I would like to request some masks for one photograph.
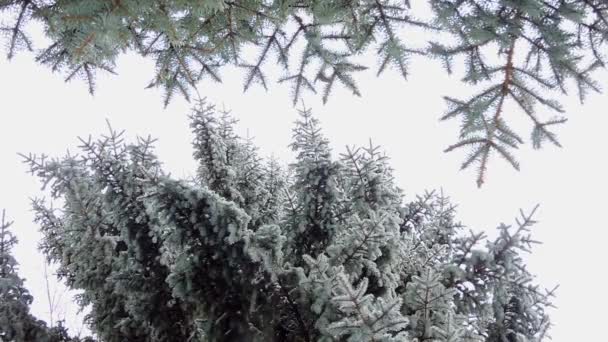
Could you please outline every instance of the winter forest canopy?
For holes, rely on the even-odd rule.
[[[93,94],[98,72],[114,73],[117,58],[130,50],[154,61],[156,67],[148,87],[161,88],[165,107],[179,95],[193,103],[190,124],[196,177],[174,177],[165,170],[154,152],[155,142],[151,137],[125,141],[123,132],[111,129],[99,138],[80,139],[79,152],[59,158],[30,154],[21,157],[52,198],[32,200],[36,223],[44,238],[39,246],[67,288],[78,291],[77,304],[89,311],[85,320],[98,341],[421,341],[538,342],[547,340],[554,290],[544,290],[526,268],[525,256],[536,242],[529,234],[536,208],[522,212],[512,225],[499,224],[496,238],[466,228],[455,218],[455,207],[442,192],[434,191],[406,200],[395,179],[387,156],[375,145],[332,150],[312,112],[301,104],[290,147],[297,159],[291,164],[261,157],[253,140],[237,135],[233,116],[206,101],[200,84],[223,81],[222,71],[235,66],[243,70],[243,90],[255,85],[271,89],[270,67],[283,70],[275,81],[290,88],[294,107],[306,93],[317,93],[323,102],[331,101],[333,92],[340,86],[361,97],[358,72],[371,68],[379,75],[390,69],[405,78],[418,71],[413,60],[433,59],[468,87],[468,97],[445,95],[446,109],[441,118],[460,120],[459,137],[444,150],[468,150],[461,168],[477,165],[477,186],[482,186],[495,154],[519,170],[513,151],[526,142],[518,125],[513,124],[515,114],[525,117],[532,126],[528,135],[534,149],[549,144],[561,146],[554,130],[568,115],[558,96],[574,88],[582,103],[589,91],[601,91],[594,77],[604,67],[608,34],[608,4],[602,0],[511,0],[345,1],[179,1],[72,1],[0,0],[0,27],[9,60],[21,49],[35,52],[36,60],[70,80],[81,79]],[[12,252],[17,242],[4,215],[0,227],[0,341],[85,341],[59,324],[49,324],[30,314],[31,299]],[[49,45],[40,49],[29,33],[32,24],[43,28]],[[377,64],[362,63],[362,56],[372,54]]]
[[[310,111],[303,108],[293,130],[292,148],[297,156],[294,163],[285,168],[275,160],[261,160],[252,142],[233,133],[234,118],[201,101],[190,116],[194,136],[193,155],[199,166],[194,179],[178,180],[163,172],[155,153],[152,138],[140,138],[134,143],[124,142],[121,133],[110,129],[109,134],[98,139],[81,139],[80,154],[51,159],[44,156],[24,156],[25,162],[52,194],[52,201],[34,200],[33,206],[44,237],[40,247],[49,259],[59,264],[58,274],[71,288],[82,290],[77,302],[91,307],[88,321],[102,341],[488,341],[542,341],[550,325],[546,311],[553,293],[535,285],[520,256],[535,243],[528,232],[534,223],[532,213],[522,213],[513,226],[500,224],[498,238],[489,241],[482,233],[466,232],[454,216],[454,208],[441,193],[429,192],[411,202],[404,202],[400,189],[396,187],[387,157],[375,146],[349,147],[335,158]],[[53,208],[52,202],[63,203]]]

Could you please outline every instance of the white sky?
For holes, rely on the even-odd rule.
[[[608,142],[604,135],[608,126],[608,97],[603,94],[591,94],[584,106],[580,106],[575,95],[563,98],[570,121],[558,130],[564,149],[549,147],[534,152],[529,145],[517,152],[523,170],[517,173],[504,161],[496,159],[491,162],[486,184],[481,190],[476,188],[474,172],[457,172],[464,156],[460,151],[445,155],[441,150],[455,141],[459,123],[437,121],[446,108],[442,96],[466,97],[472,93],[454,77],[448,77],[437,62],[413,60],[409,81],[403,81],[395,71],[376,79],[374,69],[358,76],[363,97],[357,98],[338,86],[327,105],[321,105],[320,96],[305,96],[305,102],[321,120],[324,133],[332,142],[336,156],[348,144],[366,144],[370,138],[385,149],[392,162],[397,180],[409,199],[427,189],[442,189],[458,206],[458,218],[475,231],[486,230],[492,237],[499,222],[512,223],[520,208],[528,210],[540,202],[534,236],[543,242],[528,259],[530,268],[544,287],[560,284],[552,317],[555,325],[551,333],[555,342],[597,340],[604,335],[604,309],[608,304],[604,291],[606,276],[606,239],[605,196],[608,192],[606,149]],[[191,155],[191,137],[188,125],[189,104],[177,96],[167,109],[163,109],[160,90],[143,90],[152,76],[153,64],[132,54],[118,59],[118,76],[99,78],[96,96],[90,97],[83,82],[64,83],[62,77],[34,63],[31,54],[21,53],[10,63],[0,57],[0,91],[2,102],[0,109],[0,158],[3,162],[0,180],[0,205],[15,222],[13,229],[20,241],[15,253],[21,265],[21,276],[27,278],[26,284],[36,298],[32,309],[40,318],[47,319],[48,313],[42,268],[43,260],[36,247],[39,237],[28,199],[41,195],[39,182],[28,174],[17,153],[43,153],[60,157],[68,148],[74,152],[78,143],[76,137],[106,133],[106,118],[117,129],[125,129],[130,137],[150,134],[158,139],[157,151],[166,168],[178,177],[189,176],[195,168]],[[271,84],[268,93],[258,86],[242,94],[242,72],[226,68],[223,84],[207,82],[200,85],[200,93],[220,106],[224,103],[240,120],[239,129],[243,136],[249,131],[265,156],[273,154],[286,162],[292,157],[287,147],[290,142],[292,123],[297,117],[287,85]],[[78,326],[72,318],[73,305],[65,304],[66,316],[71,327]],[[505,118],[517,120],[524,115],[517,110],[504,112]],[[531,128],[526,123],[520,133],[527,138]],[[600,81],[606,80],[608,72],[596,75]]]

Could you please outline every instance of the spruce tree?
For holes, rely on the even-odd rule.
[[[127,50],[155,60],[156,68],[149,86],[164,88],[165,106],[177,92],[188,99],[204,77],[221,82],[221,71],[225,65],[236,65],[244,70],[244,90],[257,83],[267,89],[270,83],[265,71],[270,64],[280,65],[284,71],[278,81],[290,84],[295,105],[304,91],[321,92],[325,102],[337,84],[361,95],[354,74],[370,66],[360,64],[360,55],[368,52],[376,55],[378,75],[391,67],[405,78],[411,72],[410,57],[420,55],[440,60],[447,71],[452,72],[455,62],[465,67],[462,83],[476,86],[468,98],[461,99],[445,96],[449,108],[442,119],[459,118],[462,127],[457,141],[445,151],[463,148],[470,151],[461,168],[478,165],[477,184],[484,182],[489,160],[494,154],[502,157],[517,170],[520,166],[512,152],[525,141],[520,130],[513,127],[506,104],[512,102],[531,124],[530,140],[535,149],[547,143],[561,147],[554,129],[565,121],[564,110],[554,95],[565,92],[573,85],[582,101],[589,91],[599,91],[600,86],[592,77],[595,70],[605,67],[608,32],[608,6],[604,0],[433,0],[411,2],[407,0],[275,0],[271,1],[183,0],[145,1],[138,0],[84,1],[0,0],[1,19],[0,30],[4,36],[9,60],[20,49],[35,49],[26,29],[28,21],[39,21],[43,26],[51,45],[36,51],[38,61],[64,73],[67,80],[83,78],[93,93],[96,71],[112,72],[117,57]],[[427,36],[425,45],[415,44],[409,36]]]
[[[0,318],[0,338],[4,341],[20,340],[22,341],[39,339],[44,332],[43,326],[43,322],[36,319],[29,314],[29,306],[33,299],[23,284],[23,279],[18,276],[18,264],[12,255],[11,250],[18,241],[10,231],[11,222],[6,222],[3,210],[0,225]]]
[[[6,221],[4,209],[0,221],[0,341],[7,342],[27,342],[31,341],[50,342],[92,342],[89,338],[82,339],[70,337],[61,320],[56,327],[47,327],[45,322],[34,317],[29,311],[29,307],[34,299],[24,285],[24,280],[18,275],[18,264],[12,254],[13,247],[17,244],[17,240],[10,230],[12,222]]]
[[[350,147],[336,159],[316,120],[308,109],[302,109],[293,131],[294,162],[286,167],[260,157],[252,142],[237,135],[231,115],[201,100],[191,114],[194,156],[198,163],[197,177],[187,180],[174,179],[164,171],[154,153],[153,138],[139,138],[131,144],[123,140],[122,133],[111,129],[109,134],[96,139],[81,139],[81,154],[52,159],[33,155],[25,156],[25,162],[61,206],[56,209],[41,199],[32,202],[43,236],[42,251],[59,265],[59,275],[70,288],[81,290],[80,305],[91,307],[87,320],[102,341],[461,341],[470,342],[543,341],[550,324],[547,312],[553,292],[540,289],[521,257],[535,242],[530,236],[534,212],[521,214],[514,226],[500,224],[498,237],[490,241],[482,233],[468,232],[456,220],[454,207],[442,193],[429,192],[408,203],[397,186],[388,159],[377,146]]]

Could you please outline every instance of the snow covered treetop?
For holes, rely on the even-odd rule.
[[[41,248],[51,260],[58,262],[60,276],[71,288],[81,290],[80,304],[92,307],[87,321],[103,342],[133,341],[416,341],[541,342],[550,326],[547,310],[552,294],[535,284],[520,255],[534,244],[529,231],[534,222],[532,215],[523,213],[513,226],[501,224],[499,237],[489,241],[482,233],[466,232],[454,217],[454,208],[442,193],[429,192],[411,201],[405,201],[385,156],[377,147],[349,148],[336,159],[310,110],[303,109],[292,133],[295,162],[287,167],[262,159],[250,140],[241,139],[233,128],[234,120],[203,101],[191,113],[194,155],[199,165],[195,179],[177,180],[164,173],[153,151],[152,139],[140,139],[132,144],[125,143],[118,131],[96,140],[82,140],[82,155],[55,159],[27,156],[24,160],[63,207],[54,210],[41,200],[34,201],[35,216],[45,236]]]

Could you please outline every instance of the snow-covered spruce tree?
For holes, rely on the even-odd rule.
[[[35,340],[44,334],[44,322],[35,319],[29,312],[29,306],[32,301],[32,297],[24,286],[23,279],[18,276],[18,264],[12,255],[11,250],[18,241],[10,231],[11,222],[6,222],[3,210],[0,225],[0,339],[3,341],[22,340]]]
[[[201,100],[191,115],[194,155],[199,165],[196,178],[178,181],[165,174],[153,152],[152,139],[139,139],[134,144],[123,143],[122,134],[111,129],[109,135],[96,140],[82,140],[82,154],[55,159],[27,155],[26,162],[63,207],[53,209],[40,200],[33,201],[36,217],[44,236],[41,248],[48,257],[59,264],[59,275],[71,288],[81,290],[80,305],[90,305],[89,323],[102,341],[420,341],[541,342],[550,324],[546,311],[552,294],[536,286],[520,255],[535,242],[529,237],[532,215],[523,214],[514,227],[500,225],[500,235],[492,242],[475,233],[466,234],[454,218],[454,208],[445,196],[432,192],[405,203],[386,158],[377,147],[349,148],[336,159],[310,110],[301,110],[293,132],[294,163],[283,169],[276,161],[263,162],[250,141],[241,138],[234,132],[234,119]]]
[[[81,338],[71,338],[61,321],[56,327],[47,327],[45,322],[34,317],[28,310],[33,298],[24,286],[24,280],[18,276],[18,264],[12,254],[12,250],[18,241],[10,230],[12,222],[6,221],[4,209],[0,221],[0,341],[7,342],[28,342],[32,341],[49,342],[80,342]],[[92,341],[86,337],[83,342]]]
[[[256,82],[266,88],[269,83],[266,73],[268,65],[280,65],[285,70],[279,80],[291,86],[295,105],[304,91],[321,91],[325,102],[337,83],[361,95],[353,74],[367,68],[358,57],[369,51],[377,58],[378,75],[391,67],[405,77],[410,73],[409,60],[413,54],[441,60],[447,71],[452,72],[455,62],[464,67],[463,83],[476,86],[468,99],[446,98],[449,108],[443,119],[459,118],[462,128],[457,142],[446,150],[465,148],[470,151],[461,168],[478,165],[478,185],[483,184],[491,155],[500,155],[516,169],[520,167],[512,152],[524,142],[519,130],[512,126],[512,113],[506,109],[509,102],[530,120],[532,131],[529,138],[536,149],[546,142],[561,146],[552,128],[567,121],[561,115],[565,109],[552,97],[556,93],[566,93],[567,86],[575,85],[582,101],[588,91],[599,91],[599,85],[592,78],[593,71],[606,66],[608,31],[608,5],[605,0],[433,0],[411,2],[407,0],[204,0],[165,0],[161,1],[119,0],[60,1],[56,0],[0,0],[0,31],[4,35],[9,59],[21,48],[33,50],[33,43],[25,29],[28,22],[38,20],[43,26],[51,45],[37,51],[37,61],[65,73],[67,79],[84,78],[93,93],[95,73],[99,70],[113,72],[116,57],[129,49],[155,61],[156,69],[149,86],[164,88],[166,105],[177,92],[188,98],[204,76],[220,82],[220,72],[225,65],[235,65],[245,70],[244,90]],[[425,44],[413,43],[412,36],[427,38]]]

